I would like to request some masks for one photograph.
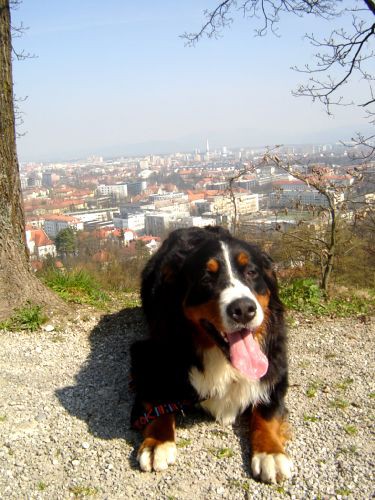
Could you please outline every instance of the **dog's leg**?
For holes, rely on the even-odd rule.
[[[175,463],[177,452],[175,441],[175,418],[173,414],[165,414],[155,420],[147,425],[143,433],[144,439],[138,451],[137,457],[140,467],[144,471],[162,471],[167,469],[169,465]]]
[[[251,417],[250,430],[250,437],[253,456],[252,455],[251,467],[254,477],[259,478],[263,481],[269,483],[275,483],[291,477],[292,465],[291,461],[285,453],[284,445],[288,437],[288,425],[284,417],[277,414],[270,415],[262,411],[262,407],[254,409]]]

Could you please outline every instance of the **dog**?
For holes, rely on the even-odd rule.
[[[141,295],[144,314],[149,327],[148,338],[134,343],[131,348],[131,369],[135,398],[131,420],[134,428],[142,430],[144,439],[138,451],[137,458],[142,471],[163,471],[176,461],[175,428],[175,414],[197,404],[223,425],[232,424],[239,415],[249,410],[249,434],[252,453],[251,470],[254,477],[270,484],[291,477],[292,463],[285,451],[284,445],[288,438],[287,412],[284,401],[288,383],[286,332],[283,307],[278,294],[278,287],[272,260],[258,246],[235,238],[225,228],[209,226],[205,228],[192,227],[173,231],[149,260],[142,274]]]

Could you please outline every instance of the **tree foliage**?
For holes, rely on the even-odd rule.
[[[77,247],[77,238],[76,231],[69,227],[62,230],[57,234],[55,241],[57,252],[61,255],[65,257],[69,255],[73,255],[76,251]]]

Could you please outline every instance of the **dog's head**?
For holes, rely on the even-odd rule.
[[[201,338],[197,340],[208,347],[214,343],[220,347],[234,366],[251,378],[256,379],[264,375],[268,367],[268,361],[262,350],[263,338],[266,333],[270,302],[277,293],[276,279],[272,269],[271,259],[256,246],[233,238],[207,241],[186,259],[182,272],[185,278],[185,284],[183,308],[185,316],[196,326],[195,330]]]

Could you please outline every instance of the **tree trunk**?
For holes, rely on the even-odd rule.
[[[330,233],[330,238],[328,248],[328,253],[326,263],[325,261],[321,286],[327,297],[329,284],[334,262],[336,249],[336,236],[337,228],[336,211],[334,206],[331,206],[330,213],[331,223],[329,227]]]
[[[19,307],[28,300],[35,303],[61,306],[61,302],[48,290],[41,283],[33,274],[29,262],[28,252],[25,241],[25,227],[17,155],[13,95],[11,34],[9,0],[0,0],[0,319],[9,316],[15,307]]]

